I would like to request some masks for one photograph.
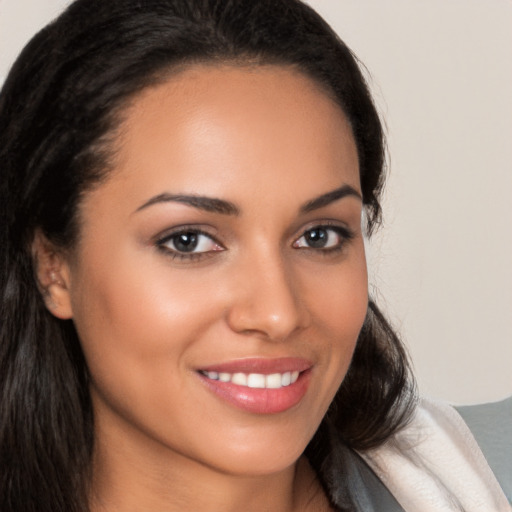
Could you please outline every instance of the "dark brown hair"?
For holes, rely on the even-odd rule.
[[[62,248],[73,246],[79,235],[76,211],[82,195],[109,174],[109,135],[114,132],[124,107],[142,89],[165,79],[175,67],[197,62],[228,62],[293,66],[316,81],[338,102],[351,124],[358,151],[363,197],[370,234],[381,218],[379,198],[384,179],[385,148],[382,127],[367,86],[353,53],[311,8],[297,0],[78,0],[32,39],[14,65],[0,94],[0,509],[4,512],[86,512],[93,443],[93,414],[88,388],[88,371],[73,323],[56,319],[46,309],[34,277],[34,264],[30,248],[36,228],[51,241]],[[305,452],[320,476],[331,445],[326,428],[332,429],[349,449],[363,449],[380,444],[405,422],[413,404],[413,387],[404,348],[372,300],[347,375],[327,415]]]

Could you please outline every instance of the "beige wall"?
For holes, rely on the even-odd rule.
[[[373,88],[388,129],[391,171],[385,201],[385,227],[371,243],[370,260],[373,285],[378,287],[377,294],[406,339],[423,393],[462,404],[497,399],[512,393],[512,28],[512,3],[507,0],[385,0],[310,0],[311,4],[325,16],[371,71]],[[0,0],[0,78],[24,42],[65,4],[65,0]]]

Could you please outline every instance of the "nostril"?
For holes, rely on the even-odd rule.
[[[239,333],[243,333],[247,335],[262,335],[270,339],[279,341],[287,339],[291,334],[305,325],[305,313],[295,306],[295,304],[290,304],[285,306],[268,303],[248,303],[238,302],[233,304],[228,313],[227,318],[228,323],[231,329]]]
[[[279,254],[267,254],[256,257],[253,250],[252,255],[243,261],[243,266],[238,267],[236,274],[238,278],[233,280],[233,285],[227,317],[228,324],[232,330],[249,335],[257,335],[279,341],[287,339],[291,334],[309,323],[309,317],[300,293],[299,280],[290,274],[291,270],[283,261]]]

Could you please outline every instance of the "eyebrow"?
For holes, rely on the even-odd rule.
[[[220,199],[194,195],[172,194],[164,193],[151,198],[136,210],[137,212],[157,203],[174,202],[182,203],[195,208],[209,212],[227,215],[240,215],[240,210],[234,203]]]
[[[307,213],[321,208],[327,206],[332,203],[348,196],[352,196],[362,200],[361,194],[355,189],[349,185],[344,185],[334,190],[321,195],[318,197],[309,201],[303,205],[300,209],[300,213]]]
[[[163,193],[153,197],[139,207],[136,212],[140,211],[158,203],[175,202],[181,203],[204,211],[226,215],[236,216],[240,215],[240,209],[233,203],[226,200],[196,195],[190,195]],[[334,190],[326,193],[305,203],[299,209],[300,213],[308,213],[326,206],[336,201],[348,196],[353,196],[362,200],[361,194],[355,189],[349,185],[344,185]]]

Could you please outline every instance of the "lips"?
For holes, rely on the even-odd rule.
[[[232,361],[199,369],[198,374],[207,388],[219,398],[240,409],[257,414],[273,414],[286,411],[299,403],[306,393],[310,379],[312,363],[302,358],[282,358],[278,359],[248,359]]]

